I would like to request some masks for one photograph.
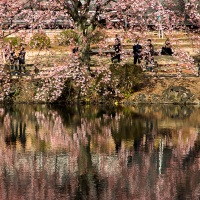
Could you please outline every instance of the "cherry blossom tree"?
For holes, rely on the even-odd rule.
[[[95,30],[98,26],[102,27],[101,19],[105,19],[108,28],[111,28],[112,22],[113,19],[118,20],[119,27],[124,27],[124,23],[129,23],[131,28],[134,27],[146,28],[150,24],[156,24],[158,15],[162,15],[164,21],[167,27],[170,23],[169,18],[173,18],[171,22],[177,17],[174,12],[170,9],[174,4],[172,0],[165,1],[161,4],[159,0],[153,1],[148,0],[142,1],[137,0],[133,1],[119,0],[118,1],[112,0],[73,0],[69,1],[65,0],[48,0],[50,1],[29,0],[14,1],[3,0],[0,5],[1,14],[0,15],[0,20],[2,26],[8,23],[11,29],[18,30],[20,27],[16,25],[17,20],[22,19],[28,24],[30,28],[34,28],[39,27],[44,28],[44,26],[48,24],[55,28],[57,25],[56,20],[63,17],[67,22],[69,27],[73,27],[79,34],[79,46],[81,46],[81,62],[88,64],[91,40]],[[194,5],[193,11],[196,7]]]
[[[158,16],[162,16],[162,21],[165,27],[170,28],[174,27],[178,24],[177,22],[183,19],[182,13],[188,13],[190,19],[193,23],[198,24],[199,14],[198,10],[199,8],[199,2],[192,0],[187,3],[184,0],[178,1],[167,0],[163,1],[157,0],[153,1],[147,0],[143,1],[137,0],[93,0],[51,0],[47,1],[31,0],[23,0],[19,1],[9,0],[3,0],[0,4],[0,12],[1,10],[0,18],[1,26],[9,25],[10,29],[17,31],[23,27],[19,27],[19,20],[22,20],[27,23],[30,28],[34,29],[39,27],[43,28],[47,25],[51,26],[51,28],[56,28],[57,26],[58,19],[61,19],[67,23],[69,27],[73,27],[79,34],[79,40],[78,44],[81,48],[80,61],[84,64],[89,64],[90,59],[90,46],[93,34],[97,27],[102,27],[101,19],[105,19],[108,28],[112,28],[112,24],[114,19],[118,21],[119,27],[124,28],[125,24],[129,24],[130,28],[135,28],[145,29],[150,25],[158,25]]]
[[[180,23],[184,24],[185,20],[183,16],[187,15],[192,24],[199,25],[199,3],[195,0],[191,0],[186,3],[184,0],[179,1],[167,0],[163,1],[159,0],[152,1],[148,0],[143,1],[139,0],[72,0],[51,0],[47,1],[33,0],[2,0],[0,3],[0,21],[1,27],[0,38],[3,39],[10,34],[17,32],[25,37],[27,33],[22,31],[26,28],[31,31],[36,29],[43,30],[46,28],[57,28],[59,20],[69,28],[73,28],[78,34],[78,39],[79,53],[63,65],[58,67],[55,62],[55,72],[49,74],[48,79],[43,77],[43,87],[39,89],[36,97],[39,98],[46,92],[53,91],[53,94],[49,97],[50,101],[56,100],[62,93],[66,79],[71,78],[75,81],[78,86],[80,93],[84,91],[91,82],[92,78],[86,69],[89,69],[90,59],[91,42],[96,30],[105,26],[110,29],[113,29],[113,20],[117,21],[118,27],[122,30],[128,25],[129,29],[127,31],[128,36],[133,37],[133,29],[139,30],[143,33],[147,30],[150,25],[158,27],[158,17],[161,17],[163,28],[170,30],[177,28]],[[108,66],[102,66],[107,69],[100,70],[97,74],[104,72],[104,82],[107,83],[110,79],[110,74]],[[9,90],[6,88],[4,93],[7,94]],[[106,22],[105,24],[101,24],[102,20]],[[4,42],[2,41],[2,50],[4,46]],[[105,45],[103,42],[101,46]],[[9,29],[4,31],[3,29]]]

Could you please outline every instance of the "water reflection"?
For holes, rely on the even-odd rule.
[[[41,105],[13,105],[0,108],[0,195],[1,199],[107,199],[198,199],[200,195],[200,138],[199,134],[200,114],[200,108],[191,106],[151,106],[119,107],[93,106],[75,107]]]

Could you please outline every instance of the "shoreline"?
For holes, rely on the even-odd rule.
[[[145,78],[142,86],[136,92],[130,93],[128,97],[123,97],[119,98],[114,95],[106,99],[101,96],[95,96],[94,94],[83,97],[85,98],[78,99],[76,95],[69,98],[65,96],[61,99],[54,102],[51,102],[43,100],[34,100],[34,88],[23,88],[19,92],[17,88],[13,93],[13,95],[7,96],[5,100],[0,102],[2,104],[48,104],[52,105],[56,104],[73,105],[78,105],[76,104],[85,105],[103,105],[101,104],[110,105],[134,105],[141,104],[152,105],[150,104],[159,105],[200,105],[200,77],[194,77],[184,80],[187,78],[173,78],[151,79]],[[30,90],[30,94],[26,93]],[[19,93],[16,95],[16,91]],[[26,84],[23,85],[26,86]]]

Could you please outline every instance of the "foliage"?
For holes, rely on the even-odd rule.
[[[126,63],[122,66],[118,64],[112,64],[110,68],[112,73],[112,78],[114,79],[118,79],[119,84],[118,85],[119,89],[125,94],[135,91],[143,82],[142,69],[138,66],[131,63]]]
[[[5,77],[7,77],[7,73],[2,69],[1,68],[0,73],[3,77],[1,80],[0,87],[0,102],[6,101],[4,102],[7,102],[5,103],[10,102],[11,86],[11,80],[7,78]]]
[[[76,89],[75,91],[74,85],[72,79],[71,80],[70,78],[66,80],[64,84],[62,92],[60,96],[61,97],[58,97],[57,101],[62,102],[63,100],[66,104],[66,102],[69,103],[73,102],[76,94]]]
[[[31,38],[30,42],[30,46],[33,48],[40,49],[49,48],[51,45],[50,38],[45,34],[47,33],[41,32],[37,32],[39,33],[35,33]]]
[[[117,99],[121,98],[121,95],[119,90],[117,86],[118,84],[118,80],[114,78],[112,78],[112,74],[109,68],[105,67],[102,66],[102,69],[96,71],[95,73],[96,73],[94,78],[93,87],[95,88],[95,92],[96,92],[98,96],[97,96],[100,101],[107,101],[113,99]]]
[[[44,77],[40,76],[40,87],[37,85],[30,89],[32,98],[33,101],[40,102],[48,102],[50,103],[60,101],[69,102],[79,101],[87,103],[96,102],[104,102],[115,103],[111,101],[119,102],[123,98],[129,96],[143,83],[142,78],[142,73],[141,68],[131,63],[126,63],[122,65],[118,64],[112,64],[109,68],[109,65],[101,66],[101,68],[98,68],[89,73],[86,66],[81,66],[76,56],[72,58],[66,66],[56,66],[54,71],[49,75]],[[19,96],[23,96],[23,91],[26,91],[26,89],[22,89]]]
[[[68,61],[69,63],[65,66],[56,67],[56,70],[47,78],[41,79],[44,85],[40,88],[37,88],[35,99],[39,101],[52,102],[59,100],[63,100],[70,101],[70,99],[81,101],[88,101],[88,98],[90,98],[90,102],[97,101],[104,101],[102,102],[113,100],[119,100],[124,97],[121,93],[122,90],[124,92],[127,88],[131,90],[136,85],[139,83],[139,70],[134,72],[129,69],[126,77],[121,68],[125,68],[127,66],[120,66],[115,70],[111,71],[108,66],[101,66],[101,68],[98,68],[89,73],[88,74],[87,67],[80,64],[76,56],[71,58],[73,59]],[[131,89],[125,85],[121,85],[121,82],[126,83],[124,79],[131,80]],[[132,65],[129,66],[132,67]]]
[[[57,44],[61,46],[64,45],[62,46],[66,45],[70,45],[72,43],[78,43],[78,41],[79,37],[77,32],[71,29],[67,29],[63,31],[58,34],[55,39],[56,39],[56,42],[59,43]]]
[[[11,44],[9,45],[13,48],[14,46],[16,48],[20,48],[22,44],[22,38],[20,37],[7,37],[4,39],[4,43],[9,44]]]

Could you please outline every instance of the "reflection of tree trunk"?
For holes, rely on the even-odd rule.
[[[115,147],[116,153],[120,153],[119,152],[121,148],[121,141],[116,141],[115,143]]]
[[[190,151],[187,156],[183,159],[183,165],[184,167],[192,165],[199,156],[198,156],[200,152],[200,135],[199,133],[197,141],[195,142],[194,147],[190,149]]]
[[[134,149],[137,153],[139,151],[142,139],[143,138],[135,138],[133,146],[134,146]]]
[[[75,199],[98,199],[97,196],[97,185],[99,181],[98,179],[97,181],[97,176],[94,171],[94,169],[92,163],[91,151],[90,148],[91,136],[88,135],[87,138],[88,138],[88,142],[86,147],[83,146],[82,150],[81,148],[81,155],[80,155],[78,163],[79,163],[79,167],[83,164],[85,164],[85,166],[83,166],[84,170],[84,174],[79,175],[79,187]],[[83,169],[80,169],[80,174],[82,170],[83,172]],[[81,159],[84,159],[85,157],[86,161]]]
[[[92,163],[91,150],[90,150],[91,136],[89,135],[87,136],[88,140],[88,145],[86,147],[87,159],[88,157],[87,163],[88,169],[91,170],[93,169]]]
[[[38,138],[39,126],[38,121],[36,121],[35,129],[35,133],[37,139]]]
[[[163,157],[163,140],[161,137],[159,144],[159,160],[158,165],[159,163],[158,169],[160,175],[162,173],[162,169]]]
[[[26,124],[25,122],[23,126],[21,121],[20,123],[20,137],[19,135],[21,143],[23,146],[24,147],[25,147],[26,141]]]
[[[14,126],[14,123],[12,122],[11,144],[16,143],[16,140],[17,140],[16,134],[15,134],[15,131],[17,131],[17,128],[18,128],[16,124],[16,127]],[[17,128],[16,128],[17,127]]]
[[[16,141],[19,140],[20,140],[21,143],[24,148],[25,148],[26,142],[26,124],[21,122],[20,121],[19,125],[17,121],[11,121],[11,134],[5,138],[5,141],[7,145],[11,145],[16,144]]]

